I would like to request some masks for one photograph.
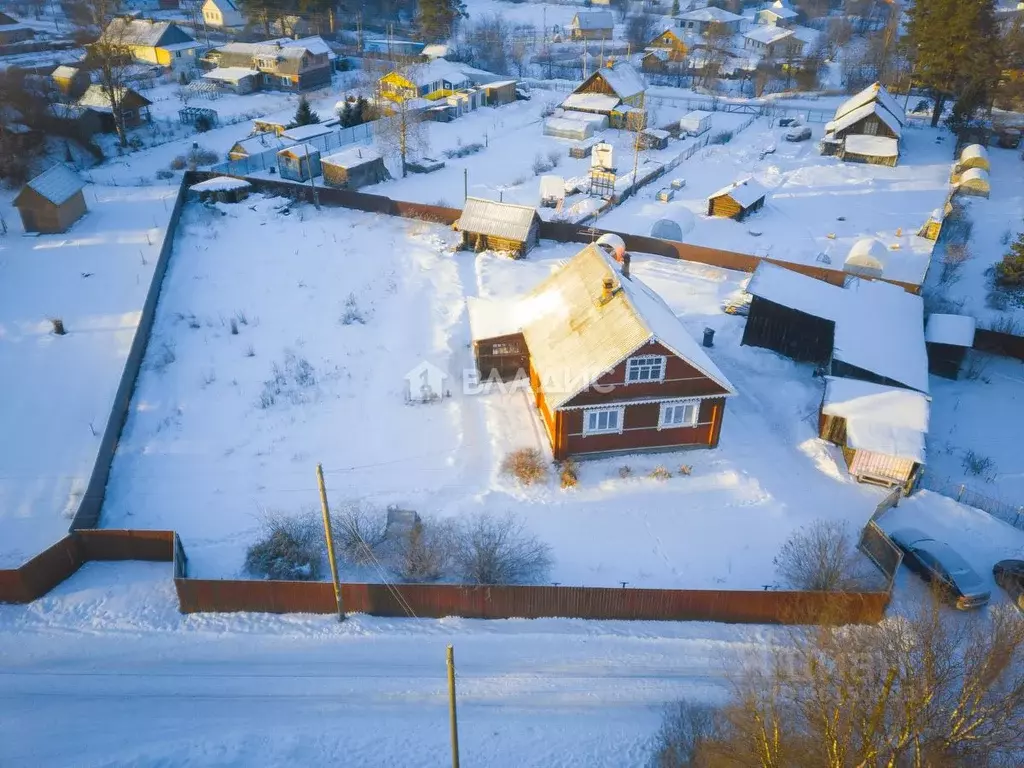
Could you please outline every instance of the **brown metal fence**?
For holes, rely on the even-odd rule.
[[[973,349],[1007,357],[1012,357],[1024,361],[1024,337],[994,330],[979,328],[975,332]]]

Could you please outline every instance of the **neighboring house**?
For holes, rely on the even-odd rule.
[[[395,102],[401,102],[409,99],[422,98],[432,101],[444,99],[458,92],[502,80],[497,76],[491,73],[441,58],[436,58],[425,63],[413,65],[389,72],[379,79],[378,89],[383,97]]]
[[[600,68],[591,75],[560,104],[563,109],[606,116],[611,127],[635,129],[646,127],[646,113],[644,109],[646,84],[641,74],[628,62],[620,61],[609,67]]]
[[[883,86],[876,82],[853,96],[842,104],[836,111],[834,119],[825,125],[825,136],[839,140],[849,135],[882,136],[897,140],[901,138],[906,119],[905,112]]]
[[[462,233],[462,248],[476,251],[493,250],[509,253],[515,258],[523,258],[539,241],[540,219],[535,208],[472,197],[467,197],[460,217],[454,228]]]
[[[922,393],[902,388],[885,386],[852,379],[826,376],[825,389],[819,415],[819,436],[841,447],[849,473],[859,481],[891,487],[899,486],[908,494],[915,484],[925,463],[925,444],[929,426],[929,398]]]
[[[31,27],[20,22],[16,19],[4,13],[0,13],[0,45],[7,45],[33,39],[35,35],[35,30]]]
[[[647,49],[656,49],[660,51],[664,51],[668,53],[668,61],[679,62],[684,61],[688,52],[688,48],[684,41],[679,37],[673,29],[667,29],[653,38],[647,45]]]
[[[592,11],[590,12],[577,12],[570,23],[570,37],[574,40],[612,40],[614,30],[614,19],[611,11]]]
[[[555,459],[690,448],[715,448],[718,444],[726,400],[736,390],[659,296],[628,272],[628,255],[620,247],[622,268],[601,243],[587,246],[529,293],[514,302],[470,301],[470,324],[479,373],[484,381],[508,375],[527,376]]]
[[[201,9],[204,22],[209,27],[230,29],[235,28],[241,28],[246,26],[246,18],[233,0],[206,0]]]
[[[689,32],[701,35],[705,34],[710,24],[721,24],[733,34],[740,32],[744,17],[714,6],[708,6],[702,8],[683,13],[676,17],[676,26]]]
[[[745,49],[765,58],[783,58],[788,56],[799,55],[803,49],[803,42],[797,38],[793,30],[771,25],[759,25],[743,34]]]
[[[65,165],[58,163],[28,182],[14,199],[13,204],[18,210],[26,232],[49,234],[66,232],[87,210],[82,190],[85,184],[77,174]]]
[[[838,287],[773,264],[760,263],[746,288],[752,297],[741,344],[767,348],[798,361],[819,364],[831,375],[928,392],[928,359],[925,343],[922,299],[898,286],[864,277],[850,277],[845,287]]]
[[[229,149],[228,156],[230,160],[242,160],[272,150],[276,152],[291,146],[294,142],[282,139],[278,134],[271,132],[263,132],[237,142]]]
[[[88,88],[91,83],[89,72],[83,69],[65,65],[55,67],[51,74],[51,78],[58,91],[65,97],[71,99],[78,99]]]
[[[765,202],[767,190],[751,177],[738,181],[712,194],[708,199],[707,216],[726,217],[741,221],[751,214],[761,209]]]
[[[792,8],[786,0],[777,0],[768,7],[757,11],[756,19],[758,24],[788,27],[794,25],[799,14]]]
[[[111,21],[100,37],[98,43],[127,47],[135,60],[170,68],[174,70],[186,70],[194,68],[196,63],[196,49],[200,46],[193,37],[176,24],[170,22],[147,19],[117,18]]]
[[[925,328],[925,337],[930,373],[950,379],[956,380],[967,351],[973,347],[976,329],[976,320],[969,316],[949,314],[931,314],[927,320]]]
[[[220,68],[240,68],[258,72],[257,85],[259,89],[297,91],[329,85],[331,81],[334,55],[327,43],[318,36],[294,40],[278,39],[256,43],[229,43],[211,52],[208,57]]]
[[[94,84],[89,86],[76,103],[78,109],[93,113],[98,117],[99,131],[105,133],[116,133],[116,125],[110,98],[105,90],[100,85]],[[130,88],[121,88],[119,102],[123,124],[126,129],[137,127],[150,120],[149,107],[152,102],[145,97]]]
[[[277,152],[278,172],[282,179],[303,182],[321,175],[321,167],[320,150],[308,144],[297,144]]]
[[[323,158],[321,162],[325,185],[349,189],[355,189],[385,181],[391,178],[384,164],[383,157],[379,151],[368,145],[349,148]]]

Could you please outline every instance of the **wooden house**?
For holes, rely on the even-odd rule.
[[[978,196],[988,198],[990,194],[990,179],[987,172],[979,168],[971,168],[961,174],[955,188],[956,193],[961,195]]]
[[[930,373],[950,379],[957,379],[966,352],[973,347],[976,325],[974,317],[949,314],[933,314],[928,317],[925,328],[925,337]]]
[[[196,65],[196,50],[199,46],[195,39],[182,28],[172,22],[130,17],[120,17],[111,20],[101,35],[98,43],[127,48],[136,61],[166,67],[176,71],[193,69]]]
[[[794,25],[799,14],[792,8],[786,0],[776,0],[772,4],[765,8],[760,9],[756,15],[756,22],[761,25],[788,27]]]
[[[893,167],[897,165],[900,152],[898,139],[883,136],[851,134],[843,139],[836,156],[845,161],[856,162]]]
[[[109,95],[100,85],[94,84],[89,86],[76,103],[77,108],[96,114],[100,132],[109,133],[116,133],[116,125]],[[137,127],[150,120],[149,112],[150,100],[130,88],[122,88],[118,101],[124,126],[129,129]]]
[[[657,129],[646,129],[635,135],[639,150],[659,150],[667,148],[670,136],[668,131]]]
[[[21,23],[16,19],[4,13],[0,12],[0,45],[7,45],[21,42],[33,39],[35,36],[35,31],[31,26]]]
[[[721,25],[730,32],[734,34],[739,33],[744,17],[721,8],[709,5],[705,7],[689,11],[676,16],[676,26],[690,33],[705,35],[709,26],[713,24]]]
[[[202,77],[203,81],[214,85],[217,89],[238,94],[246,94],[258,90],[261,76],[259,71],[245,67],[217,67],[212,70],[204,73]]]
[[[900,487],[909,493],[915,485],[925,461],[925,443],[929,422],[929,398],[924,394],[903,388],[884,386],[852,379],[825,376],[825,390],[819,414],[819,436],[841,447],[849,473],[859,481],[891,487]]]
[[[864,278],[851,278],[845,287],[838,287],[774,264],[760,263],[746,289],[752,298],[741,344],[767,348],[798,361],[814,363],[833,375],[928,393],[928,358],[925,346],[922,298],[886,282]]]
[[[55,67],[51,74],[51,79],[58,92],[65,98],[75,100],[81,97],[91,84],[91,79],[88,71],[82,68],[65,65]]]
[[[368,146],[357,146],[348,148],[323,158],[321,162],[325,185],[342,188],[355,189],[387,180],[391,177],[384,163],[382,154],[375,148]]]
[[[58,163],[28,182],[14,199],[13,204],[18,210],[26,232],[49,234],[66,232],[87,210],[82,190],[85,185],[79,176],[65,165]]]
[[[416,64],[388,72],[378,80],[378,93],[388,100],[395,102],[421,98],[430,101],[440,101],[459,92],[481,88],[486,103],[491,103],[488,99],[493,97],[495,104],[515,100],[515,81],[501,78],[492,73],[442,58],[436,58],[424,63]]]
[[[767,190],[752,178],[748,178],[735,182],[711,195],[708,199],[707,215],[717,217],[726,217],[741,221],[751,214],[761,209],[765,202]]]
[[[277,134],[272,132],[262,132],[236,142],[229,150],[228,155],[229,160],[241,160],[273,150],[278,151],[292,145],[294,142],[283,139]]]
[[[322,38],[316,35],[299,39],[281,38],[254,43],[232,42],[211,51],[208,57],[219,68],[252,70],[258,73],[255,83],[259,89],[297,92],[330,85],[336,55]]]
[[[690,337],[675,314],[657,294],[628,272],[628,254],[620,266],[604,246],[592,243],[520,300],[495,304],[478,299],[470,304],[470,324],[479,373],[484,381],[514,375],[528,379],[536,407],[556,459],[693,448],[714,448],[718,445],[726,399],[736,391],[701,346]]]
[[[206,26],[216,29],[240,29],[246,27],[246,19],[239,5],[232,0],[205,0],[201,7],[203,21]]]
[[[523,258],[539,241],[540,219],[534,207],[499,202],[470,196],[465,202],[461,215],[454,227],[462,233],[462,248],[476,251],[491,250],[509,253],[515,258]]]
[[[612,128],[643,129],[646,124],[646,113],[644,109],[646,84],[641,74],[629,62],[619,61],[608,67],[600,68],[593,73],[561,103],[562,109],[605,116]]]
[[[825,125],[825,137],[840,139],[850,135],[881,136],[900,140],[906,120],[905,112],[883,86],[876,82],[848,99],[837,109],[832,121]]]
[[[571,40],[612,40],[614,30],[614,19],[611,11],[582,11],[575,14],[569,26]]]
[[[793,30],[772,25],[757,25],[743,35],[745,49],[765,58],[772,58],[777,59],[798,54],[803,49],[803,43],[796,35]]]
[[[279,151],[277,155],[278,165],[278,172],[281,178],[294,181],[304,182],[321,175],[321,164],[320,151],[309,144],[297,144]]]
[[[232,177],[218,176],[190,186],[189,191],[194,198],[204,202],[238,203],[248,198],[251,187],[251,183],[242,179]]]
[[[649,41],[646,48],[664,51],[668,54],[667,60],[671,62],[681,62],[685,61],[688,51],[688,47],[680,35],[678,35],[674,29],[669,28],[657,35]]]

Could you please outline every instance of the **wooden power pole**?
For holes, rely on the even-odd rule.
[[[338,618],[339,622],[344,621],[345,617],[342,600],[342,596],[335,553],[327,494],[322,469],[322,465],[318,463],[316,467],[316,473],[320,496],[326,541],[329,560],[337,606]]]
[[[452,760],[452,764],[453,768],[459,768],[459,755],[456,698],[454,655],[453,645],[448,645],[446,651],[448,684],[451,738]]]

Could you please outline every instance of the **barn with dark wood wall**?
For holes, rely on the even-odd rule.
[[[711,216],[732,218],[741,221],[764,206],[767,190],[751,178],[747,178],[736,182],[716,192],[709,197],[707,214]]]

